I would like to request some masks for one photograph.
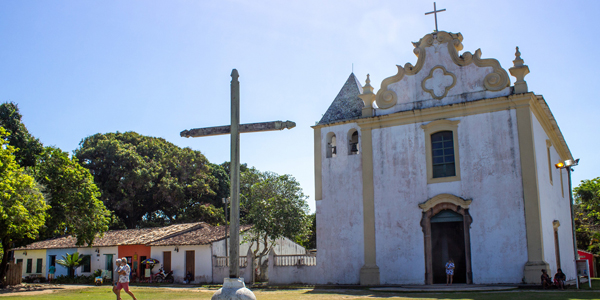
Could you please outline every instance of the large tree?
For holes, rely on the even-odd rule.
[[[576,227],[577,245],[579,249],[584,249],[592,252],[596,254],[600,254],[600,177],[589,180],[583,180],[579,186],[573,189],[575,204],[575,217]]]
[[[47,196],[47,200],[51,208],[48,212],[46,224],[40,235],[41,239],[50,238],[70,234],[76,237],[78,245],[91,244],[98,233],[107,232],[110,219],[110,213],[99,198],[101,193],[93,181],[93,177],[88,170],[84,168],[78,163],[77,158],[72,158],[65,152],[53,147],[46,147],[35,168],[35,173],[39,183],[44,186],[44,192]]]
[[[188,209],[195,207],[201,209],[200,205],[218,205],[214,190],[218,189],[219,181],[212,175],[208,160],[198,151],[179,147],[161,138],[144,136],[134,132],[98,134],[85,138],[74,153],[84,167],[90,170],[102,194],[101,198],[105,205],[114,212],[129,229],[147,225],[180,223],[191,219],[187,214],[198,215],[198,210]]]
[[[41,142],[30,134],[21,120],[22,116],[16,103],[11,102],[7,102],[0,105],[0,125],[9,133],[3,138],[8,141],[8,144],[14,147],[15,151],[16,162],[22,167],[30,167],[35,165],[39,155],[43,154],[43,146]]]
[[[34,178],[26,173],[24,169],[18,165],[14,154],[15,149],[7,144],[3,138],[0,142],[0,240],[3,251],[2,259],[0,262],[0,286],[4,285],[3,281],[6,274],[8,259],[8,251],[13,243],[17,242],[26,238],[36,238],[39,230],[43,225],[45,220],[45,212],[49,208]],[[7,133],[4,129],[0,127],[0,137],[5,137]]]
[[[305,240],[310,232],[311,220],[308,214],[308,205],[306,201],[307,197],[303,193],[299,183],[290,175],[279,175],[269,171],[247,174],[253,183],[251,185],[246,182],[247,191],[244,196],[247,213],[242,222],[253,225],[245,239],[249,242],[251,247],[255,245],[261,247],[256,247],[254,254],[263,274],[267,263],[263,263],[263,259],[273,247],[277,239],[286,237],[294,241]]]

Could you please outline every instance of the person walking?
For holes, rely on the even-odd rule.
[[[113,290],[116,295],[118,300],[121,300],[120,292],[122,288],[127,294],[129,294],[134,300],[138,300],[133,293],[129,289],[129,285],[131,269],[127,263],[126,257],[116,261],[121,267],[116,270],[119,275],[118,283]]]
[[[445,266],[446,270],[447,278],[447,285],[449,284],[451,285],[453,281],[453,277],[455,266],[455,265],[452,258],[450,258],[448,262],[447,262]]]

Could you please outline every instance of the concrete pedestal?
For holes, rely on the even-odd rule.
[[[225,278],[224,281],[223,287],[214,294],[211,299],[214,300],[256,300],[256,298],[252,291],[246,288],[244,282],[244,278]]]

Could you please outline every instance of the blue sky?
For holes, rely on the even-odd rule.
[[[241,160],[259,169],[291,174],[299,180],[314,211],[313,131],[310,126],[320,119],[352,71],[363,82],[369,72],[376,91],[383,79],[396,73],[396,64],[416,63],[412,43],[434,29],[433,16],[424,16],[434,8],[431,1],[314,1],[310,0],[294,1],[209,1],[109,1],[0,1],[0,100],[18,103],[29,131],[47,145],[55,145],[70,153],[87,136],[97,133],[133,131],[146,135],[161,137],[177,145],[202,151],[212,163],[229,160],[229,136],[189,139],[181,138],[178,133],[185,129],[229,124],[229,86],[231,69],[238,68],[241,85],[241,119],[243,123],[291,119],[298,126],[289,131],[247,134],[241,136]],[[505,69],[511,68],[516,45],[520,47],[522,55],[531,72],[526,78],[530,90],[545,96],[573,154],[581,163],[573,174],[574,183],[599,176],[600,162],[598,155],[599,102],[595,88],[599,75],[597,24],[600,1],[438,1],[438,9],[447,8],[438,16],[439,30],[463,33],[464,52],[482,48],[483,58],[497,58]]]

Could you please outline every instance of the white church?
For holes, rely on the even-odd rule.
[[[514,66],[507,70],[517,79],[512,86],[508,73],[496,59],[482,58],[481,50],[461,53],[463,35],[440,31],[426,35],[414,44],[417,63],[398,66],[398,73],[385,79],[375,94],[368,76],[363,87],[352,73],[319,123],[314,126],[314,143],[317,227],[317,266],[286,273],[274,273],[269,276],[289,281],[322,284],[348,284],[377,285],[446,283],[444,264],[452,257],[456,265],[454,282],[472,284],[518,283],[540,283],[541,268],[553,275],[559,267],[572,279],[575,275],[568,180],[565,170],[555,168],[553,164],[572,158],[569,148],[543,96],[529,92],[524,78],[529,72],[517,48]]]

